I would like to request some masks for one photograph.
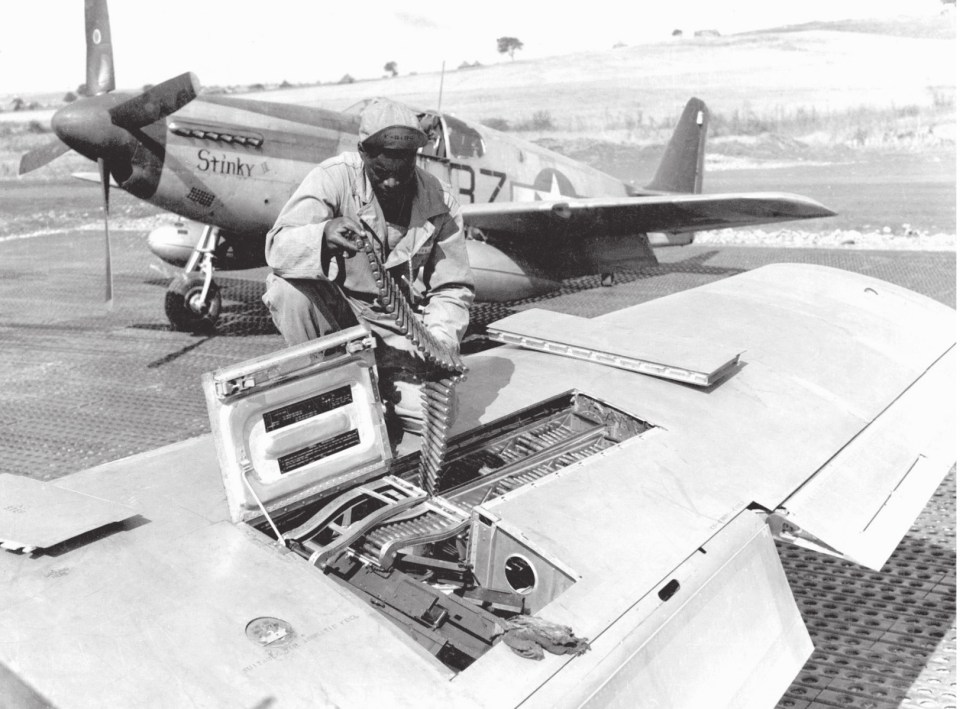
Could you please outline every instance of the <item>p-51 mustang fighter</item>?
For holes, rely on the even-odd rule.
[[[355,149],[360,106],[341,112],[216,95],[199,96],[197,77],[186,73],[136,95],[116,93],[107,0],[86,0],[87,86],[92,94],[59,110],[51,121],[58,140],[22,156],[20,174],[35,170],[71,148],[97,162],[107,211],[111,179],[125,191],[190,220],[183,225],[161,227],[148,236],[149,248],[162,259],[185,270],[170,283],[164,304],[172,326],[186,330],[217,322],[222,302],[213,271],[264,266],[263,240],[289,196],[313,166],[334,154]],[[688,234],[696,231],[829,216],[834,212],[803,196],[780,193],[700,194],[708,114],[703,102],[693,98],[685,109],[652,183],[640,190],[578,162],[487,127],[434,111],[421,112],[422,123],[434,139],[422,149],[419,165],[455,187],[463,204],[463,220],[469,231],[468,254],[475,276],[478,300],[499,301],[524,298],[558,288],[562,279],[596,273],[611,277],[619,264],[656,261],[649,247],[648,233]],[[112,298],[107,227],[107,299]]]

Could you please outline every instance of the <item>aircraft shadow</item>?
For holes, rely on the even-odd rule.
[[[600,276],[596,274],[565,280],[559,290],[539,296],[497,303],[481,303],[472,307],[470,324],[464,339],[463,350],[465,354],[486,349],[498,344],[485,338],[486,325],[534,304],[541,304],[549,309],[549,301],[559,298],[595,290],[599,293],[608,290],[602,286]],[[720,252],[711,250],[680,260],[617,270],[615,280],[617,285],[624,285],[654,278],[679,274],[692,274],[713,277],[728,277],[743,272],[748,269],[711,266],[706,263]],[[610,311],[623,307],[623,303],[611,304]],[[667,294],[660,291],[656,297]]]
[[[196,333],[200,335],[227,337],[246,337],[278,334],[270,316],[261,299],[266,289],[262,279],[238,278],[221,273],[216,276],[223,298],[220,318],[215,331]],[[533,297],[496,303],[478,303],[471,308],[471,320],[465,340],[464,353],[486,349],[497,344],[484,339],[485,329],[488,324],[509,315],[522,307],[545,302],[558,297],[602,288],[599,274],[565,280],[559,291]],[[719,252],[712,250],[673,262],[666,262],[617,271],[616,284],[626,284],[646,279],[678,273],[687,273],[724,277],[742,272],[746,269],[710,266],[707,262]],[[135,324],[130,327],[152,330],[170,330],[169,325],[164,322]],[[144,281],[148,285],[166,288],[168,280],[160,278],[152,278]]]

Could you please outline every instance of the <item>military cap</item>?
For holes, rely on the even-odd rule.
[[[360,119],[359,140],[365,146],[378,147],[382,149],[404,149],[415,150],[426,144],[427,136],[421,129],[416,115],[410,108],[386,98],[374,98],[361,112]]]

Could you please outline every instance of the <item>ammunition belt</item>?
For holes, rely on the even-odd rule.
[[[374,529],[363,538],[362,543],[357,546],[358,552],[363,558],[381,569],[391,568],[399,551],[412,545],[425,544],[449,538],[463,532],[469,524],[470,518],[469,513],[441,498],[433,498],[402,512]]]
[[[467,368],[457,352],[440,343],[415,314],[403,291],[383,265],[372,237],[375,232],[363,221],[366,232],[360,239],[360,246],[368,262],[378,290],[378,300],[385,311],[393,317],[398,330],[413,344],[417,351],[435,370],[422,386],[423,423],[421,431],[420,486],[432,496],[437,492],[447,447],[448,432],[455,416],[455,386],[465,375]]]

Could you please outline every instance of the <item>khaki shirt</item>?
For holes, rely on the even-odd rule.
[[[329,279],[340,285],[362,317],[382,327],[395,330],[390,316],[383,312],[375,298],[378,290],[362,254],[346,259],[332,259],[323,246],[323,231],[327,221],[342,216],[365,222],[374,230],[381,243],[381,256],[388,251],[383,263],[402,287],[410,290],[421,268],[424,291],[423,322],[432,333],[450,346],[457,346],[468,325],[469,309],[474,297],[474,283],[467,256],[460,207],[447,186],[425,171],[416,168],[416,188],[409,228],[392,248],[387,247],[387,227],[358,153],[347,152],[324,161],[309,173],[283,208],[274,226],[267,235],[265,249],[266,261],[276,274],[284,278]]]

